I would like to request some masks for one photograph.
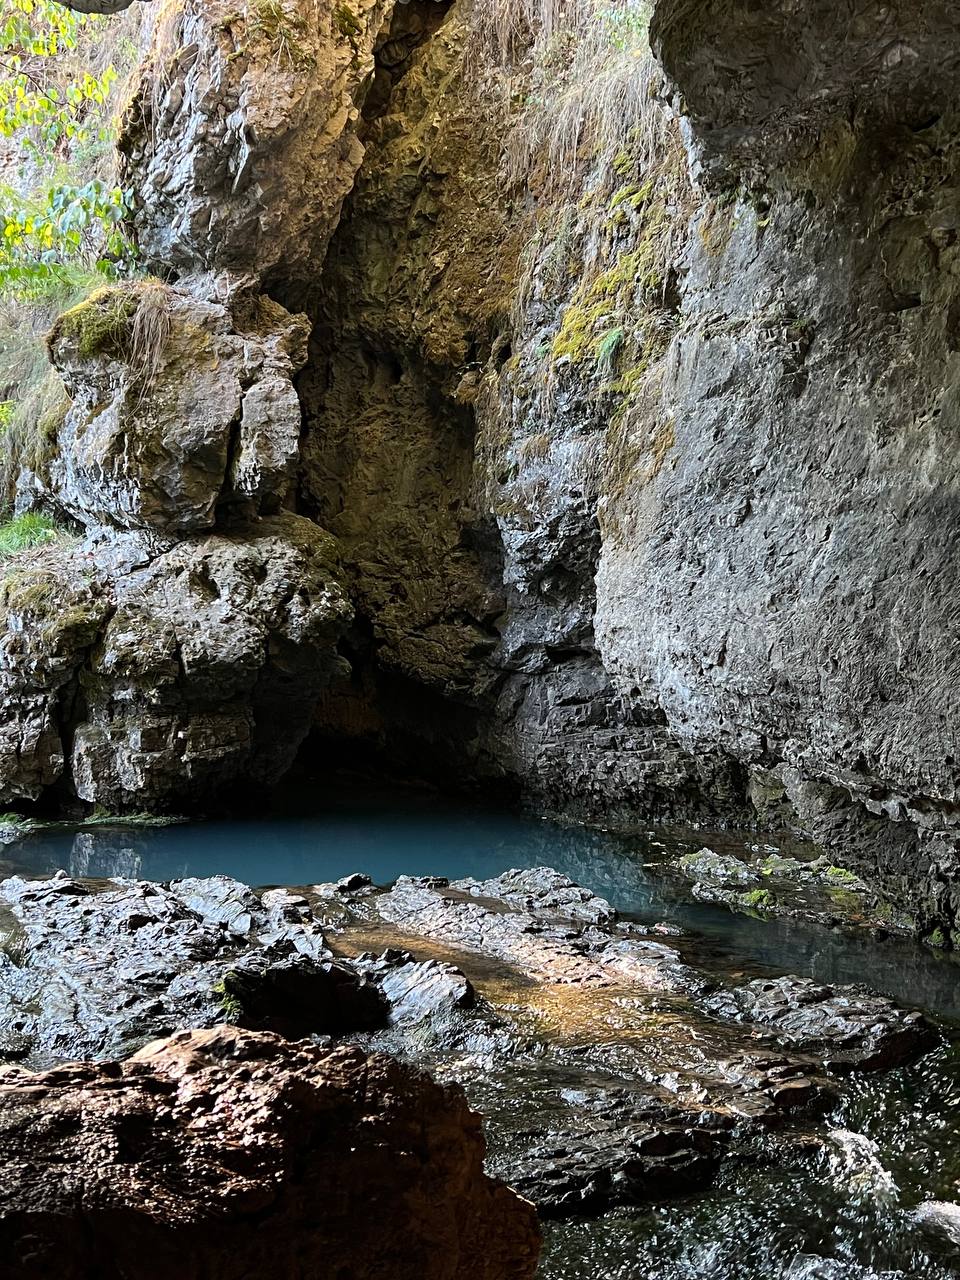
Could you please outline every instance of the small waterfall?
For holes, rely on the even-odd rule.
[[[829,1131],[827,1136],[832,1145],[827,1152],[831,1172],[835,1181],[846,1189],[853,1200],[869,1202],[880,1208],[894,1208],[900,1200],[899,1190],[892,1176],[884,1167],[879,1157],[877,1144],[862,1134],[842,1129]]]

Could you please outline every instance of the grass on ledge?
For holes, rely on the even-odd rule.
[[[25,550],[54,542],[60,537],[62,532],[50,517],[39,513],[27,513],[0,524],[0,560],[4,559]]]

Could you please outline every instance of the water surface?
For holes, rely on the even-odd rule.
[[[512,867],[552,865],[641,921],[678,923],[687,934],[680,944],[694,963],[732,975],[790,971],[833,982],[863,982],[900,1000],[960,1020],[960,968],[952,956],[931,952],[910,941],[874,938],[788,920],[764,920],[691,900],[688,888],[658,866],[671,853],[731,839],[730,835],[656,830],[610,834],[472,806],[414,792],[390,792],[344,782],[284,796],[282,816],[158,827],[116,827],[44,830],[0,851],[3,872],[133,876],[158,880],[225,873],[251,884],[312,884],[360,871],[385,884],[402,874],[490,877]],[[839,1109],[825,1122],[826,1142],[784,1154],[783,1143],[760,1144],[747,1162],[727,1166],[712,1192],[693,1200],[550,1227],[541,1280],[960,1280],[958,1248],[930,1241],[911,1216],[923,1199],[960,1200],[960,1059],[949,1022],[942,1049],[914,1067],[846,1083]]]

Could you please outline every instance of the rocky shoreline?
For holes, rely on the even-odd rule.
[[[663,937],[619,918],[610,904],[547,867],[480,881],[403,877],[384,890],[360,873],[331,884],[256,891],[226,876],[155,883],[134,880],[8,879],[0,883],[0,1057],[23,1068],[55,1070],[63,1061],[123,1059],[159,1037],[231,1022],[252,1032],[311,1038],[321,1047],[347,1043],[424,1066],[443,1084],[459,1085],[485,1120],[490,1146],[488,1169],[532,1201],[544,1217],[587,1215],[702,1189],[756,1135],[776,1129],[784,1143],[817,1141],[817,1121],[838,1097],[838,1080],[848,1072],[881,1070],[913,1060],[938,1043],[938,1034],[923,1017],[858,987],[833,987],[794,977],[726,982],[691,965]]]

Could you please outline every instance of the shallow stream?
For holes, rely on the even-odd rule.
[[[791,972],[833,982],[859,981],[942,1019],[943,1047],[911,1068],[848,1080],[839,1106],[821,1128],[826,1141],[765,1147],[762,1141],[740,1165],[727,1164],[710,1194],[659,1207],[549,1226],[543,1280],[843,1280],[960,1279],[960,1224],[956,1245],[925,1233],[912,1214],[922,1200],[960,1201],[960,1052],[953,1021],[960,1023],[960,963],[911,942],[741,914],[694,901],[684,883],[658,869],[667,852],[731,842],[731,835],[652,831],[617,836],[468,806],[413,792],[372,793],[368,787],[344,786],[283,797],[281,818],[152,827],[120,826],[45,829],[0,850],[2,873],[48,874],[61,867],[76,875],[120,875],[165,880],[185,875],[229,874],[250,884],[310,884],[361,871],[384,884],[401,874],[492,877],[512,867],[551,865],[613,902],[620,911],[646,923],[669,922],[685,930],[680,946],[695,964],[729,974]]]

